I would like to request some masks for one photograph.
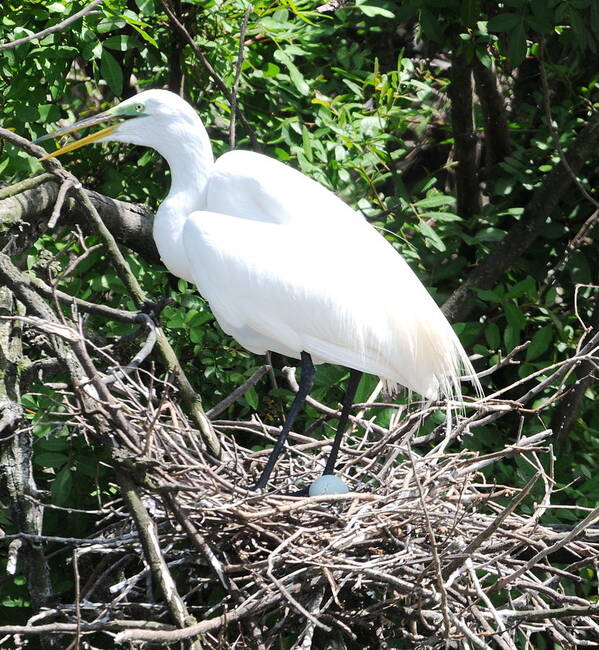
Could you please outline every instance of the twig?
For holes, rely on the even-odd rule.
[[[563,607],[551,609],[531,610],[501,610],[499,613],[507,619],[517,620],[541,621],[553,618],[563,618],[589,616],[595,616],[599,615],[599,603],[595,602],[587,605],[568,605]]]
[[[560,161],[584,198],[592,204],[596,210],[599,210],[599,201],[590,195],[573,170],[568,161],[560,141],[559,136],[553,122],[547,77],[544,61],[544,41],[541,39],[539,50],[538,60],[543,92],[545,115],[547,123],[555,148],[559,155]]]
[[[156,329],[156,325],[152,319],[147,315],[140,312],[138,315],[148,330],[148,335],[142,348],[131,360],[125,367],[121,367],[118,371],[102,379],[102,382],[106,385],[111,384],[118,380],[130,374],[139,367],[142,362],[150,355],[156,343],[157,338]]]
[[[525,564],[516,571],[506,577],[501,579],[488,589],[487,593],[493,593],[505,588],[505,586],[539,563],[543,559],[561,548],[577,537],[583,531],[599,519],[599,507],[597,507],[581,522],[574,527],[572,531],[556,542],[535,555]]]
[[[271,366],[267,365],[263,365],[257,370],[241,385],[232,392],[220,402],[206,412],[207,416],[212,419],[224,411],[244,394],[260,380],[265,374],[271,370]]]
[[[295,609],[314,625],[326,632],[332,632],[331,628],[320,621],[297,601],[279,579],[274,576],[274,560],[278,558],[286,546],[292,543],[298,537],[306,532],[301,529],[297,529],[292,536],[284,540],[269,554],[268,563],[267,575],[272,582],[287,601]],[[295,581],[299,580],[299,573],[304,573],[301,569],[294,577]]]
[[[541,293],[545,291],[555,284],[557,278],[557,274],[563,270],[567,263],[571,254],[580,246],[589,233],[599,221],[599,209],[596,209],[584,223],[579,230],[568,243],[560,259],[547,273],[545,280],[540,288]]]
[[[205,620],[182,630],[164,631],[151,632],[143,629],[132,629],[119,633],[115,638],[115,643],[122,643],[126,641],[147,641],[159,643],[163,642],[170,643],[186,639],[218,629],[235,622],[249,615],[256,615],[272,607],[280,602],[283,597],[278,593],[257,601],[248,599],[244,604],[220,616]],[[295,593],[301,590],[301,585],[297,584],[287,588],[289,593]]]
[[[443,568],[442,576],[446,579],[477,549],[490,537],[496,532],[507,517],[511,515],[522,501],[526,498],[533,488],[540,476],[536,473],[528,482],[520,492],[511,502],[508,506],[503,509],[499,515],[464,548],[462,555],[463,559],[458,557]]]
[[[7,43],[0,44],[0,51],[9,50],[34,40],[41,39],[50,34],[58,32],[62,30],[74,22],[91,12],[91,11],[105,0],[93,0],[91,3],[78,12],[67,18],[59,23],[32,35]]]
[[[229,146],[233,150],[236,140],[236,132],[237,95],[240,79],[242,66],[244,58],[244,48],[245,34],[247,29],[249,18],[253,10],[253,6],[249,4],[244,15],[240,29],[239,42],[239,47],[233,86],[232,85],[230,102],[231,110],[231,117],[229,131]]]
[[[21,193],[35,188],[42,184],[55,179],[54,175],[45,171],[44,173],[25,179],[22,181],[0,188],[0,201],[11,197]]]
[[[169,0],[161,0],[167,14],[175,26],[185,38],[202,64],[226,98],[230,105],[232,105],[232,97],[231,93],[222,79],[214,69],[184,25],[179,21],[170,4]],[[248,133],[254,150],[261,151],[261,146],[255,132],[237,105],[236,107],[237,114],[241,122]]]
[[[444,638],[449,640],[451,629],[447,593],[442,575],[440,559],[439,557],[436,538],[429,516],[427,506],[419,476],[411,449],[408,450],[409,458],[411,465],[414,480],[418,494],[431,546],[433,565],[438,588],[440,592],[444,624],[445,628],[444,633]]]
[[[179,627],[183,628],[194,620],[188,613],[187,608],[178,591],[162,554],[155,524],[151,519],[132,482],[125,474],[121,472],[117,473],[123,496],[135,521],[146,558],[153,576],[160,588],[167,604],[170,612]]]
[[[31,286],[48,298],[55,298],[67,304],[74,305],[82,312],[105,317],[107,319],[130,323],[142,323],[144,319],[140,317],[140,312],[131,312],[114,308],[109,306],[90,302],[70,295],[66,293],[48,285],[37,277],[29,277],[28,280]]]
[[[330,0],[324,4],[317,7],[316,10],[319,13],[323,13],[335,11],[342,8],[347,4],[348,0]]]
[[[52,212],[51,216],[48,222],[48,228],[52,230],[55,226],[60,216],[61,210],[68,192],[73,186],[73,182],[69,179],[67,179],[61,184],[56,201],[55,205]]]

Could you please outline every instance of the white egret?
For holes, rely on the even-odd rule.
[[[172,274],[196,284],[223,330],[252,353],[263,354],[270,350],[302,361],[299,390],[256,488],[264,488],[294,420],[313,384],[315,363],[329,362],[350,368],[350,379],[338,427],[324,473],[332,474],[361,372],[378,375],[391,390],[400,385],[431,400],[438,397],[461,400],[460,372],[463,368],[480,390],[467,355],[448,321],[403,258],[365,219],[327,189],[287,165],[260,154],[235,149],[214,161],[208,134],[194,109],[180,97],[166,90],[147,90],[100,114],[44,136],[42,140],[106,122],[118,122],[70,144],[46,157],[56,156],[96,141],[115,141],[151,147],[165,158],[171,170],[171,188],[156,214],[152,232],[162,260]]]

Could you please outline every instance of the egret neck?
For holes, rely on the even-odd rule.
[[[153,235],[162,261],[172,274],[193,283],[183,245],[182,234],[184,224],[190,213],[205,209],[206,205],[205,199],[207,182],[214,163],[211,145],[205,129],[199,119],[192,129],[186,124],[179,129],[180,133],[173,133],[173,129],[169,128],[168,138],[162,138],[154,147],[167,161],[171,174],[171,185],[169,193],[158,209],[153,226]]]

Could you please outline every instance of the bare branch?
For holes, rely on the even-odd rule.
[[[43,38],[53,33],[57,33],[91,12],[94,9],[105,0],[93,0],[91,3],[78,12],[67,18],[59,23],[39,32],[23,38],[7,43],[0,44],[0,51],[9,50],[29,42]]]

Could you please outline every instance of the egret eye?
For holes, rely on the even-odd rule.
[[[141,113],[144,109],[144,105],[140,103],[138,104],[136,104],[135,108],[136,112]]]

